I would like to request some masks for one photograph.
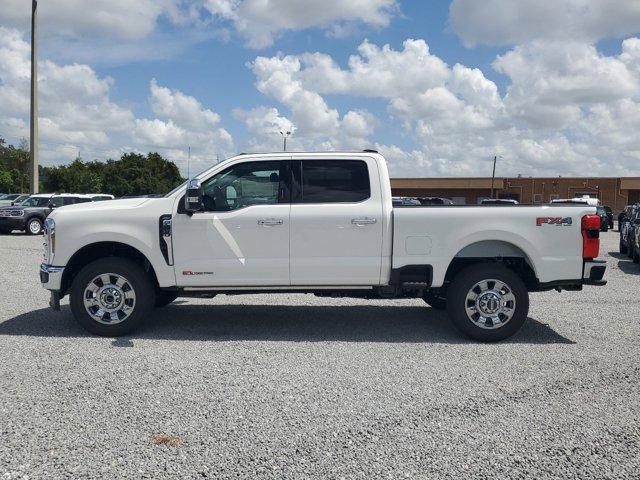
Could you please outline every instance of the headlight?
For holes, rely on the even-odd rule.
[[[55,222],[52,217],[47,217],[44,222],[45,234],[45,254],[48,258],[48,263],[51,263],[53,261],[53,257],[55,253],[56,241],[55,226]]]
[[[24,216],[24,210],[14,210],[16,211],[11,211],[11,216],[16,217]]]

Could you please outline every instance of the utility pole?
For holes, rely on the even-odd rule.
[[[497,155],[495,155],[494,158],[493,165],[493,169],[491,187],[491,199],[495,198],[494,197],[494,189],[495,173],[496,169]]]
[[[287,139],[291,134],[293,132],[289,131],[280,131],[280,133],[283,137],[283,151],[287,152],[286,151]]]
[[[39,163],[38,140],[38,103],[37,78],[37,0],[32,0],[31,33],[31,87],[30,110],[30,160],[29,164],[30,168],[30,193],[35,194],[39,192]]]

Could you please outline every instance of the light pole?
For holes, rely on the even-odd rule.
[[[491,185],[491,199],[495,198],[494,197],[494,189],[495,173],[496,169],[497,155],[495,155],[493,161],[493,169]]]
[[[39,164],[38,139],[38,103],[37,80],[37,33],[36,29],[37,25],[37,0],[32,0],[31,33],[31,76],[30,121],[30,193],[34,194],[39,192],[39,173],[38,168]]]
[[[286,153],[287,139],[291,134],[293,132],[289,131],[285,131],[281,130],[279,133],[283,136],[283,151],[285,151]]]

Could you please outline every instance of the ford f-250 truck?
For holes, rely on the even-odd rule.
[[[78,322],[93,334],[115,336],[130,332],[152,314],[153,308],[164,306],[181,296],[291,292],[366,298],[422,298],[435,309],[446,309],[453,323],[465,334],[477,340],[496,341],[513,335],[526,321],[529,305],[529,292],[554,289],[581,290],[583,285],[604,285],[605,262],[598,260],[600,219],[595,208],[587,205],[530,206],[423,206],[393,207],[389,177],[384,157],[373,150],[356,153],[313,153],[241,154],[213,167],[161,198],[135,198],[63,207],[50,214],[45,225],[45,261],[40,268],[41,284],[51,291],[51,307],[59,308],[60,299],[70,293],[70,308]]]

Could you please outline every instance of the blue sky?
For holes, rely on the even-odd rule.
[[[160,84],[171,86],[197,98],[205,105],[211,106],[228,121],[224,124],[240,143],[249,139],[250,135],[244,128],[242,122],[233,118],[233,110],[237,108],[249,109],[258,104],[269,104],[270,100],[254,88],[255,77],[246,65],[258,56],[274,56],[281,52],[292,54],[317,51],[328,53],[343,67],[365,38],[379,45],[388,44],[399,49],[406,38],[421,38],[427,41],[432,52],[451,65],[458,63],[479,68],[504,91],[505,77],[492,70],[491,61],[505,49],[482,45],[466,49],[448,25],[449,2],[445,1],[429,2],[413,1],[401,3],[399,15],[385,28],[360,25],[357,33],[341,38],[330,37],[323,28],[286,32],[270,47],[259,50],[248,48],[235,36],[226,41],[216,38],[190,46],[179,54],[166,59],[119,64],[110,62],[101,66],[101,60],[96,58],[95,69],[101,75],[110,75],[116,82],[112,98],[122,102],[138,99],[134,107],[141,115],[151,115],[150,108],[146,100],[150,78],[156,78]],[[402,130],[393,128],[393,119],[387,119],[386,102],[337,95],[327,97],[332,105],[341,111],[353,108],[367,108],[386,124],[376,129],[376,141],[385,142],[408,141]],[[180,30],[165,21],[161,27],[180,36]]]
[[[279,149],[281,128],[294,128],[291,147],[309,150],[379,148],[388,158],[392,174],[399,176],[484,175],[494,154],[501,154],[504,174],[624,174],[640,172],[640,4],[623,0],[449,0],[419,1],[387,0],[162,0],[109,0],[49,0],[40,3],[40,66],[42,163],[58,164],[70,161],[79,151],[84,159],[115,157],[126,151],[159,151],[185,169],[186,145],[191,146],[195,164],[207,165],[217,154],[226,157],[238,151]],[[28,135],[28,1],[6,0],[0,15],[0,136],[14,142]]]

